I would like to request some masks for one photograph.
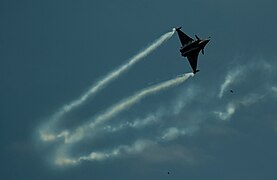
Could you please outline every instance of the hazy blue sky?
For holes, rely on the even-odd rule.
[[[275,180],[277,176],[277,75],[276,32],[277,2],[272,0],[259,1],[255,0],[196,0],[192,1],[178,0],[138,0],[77,1],[67,0],[28,0],[24,1],[12,0],[1,0],[0,5],[0,126],[1,147],[0,180],[25,179],[135,179],[182,179],[207,180],[259,179]],[[110,72],[119,67],[162,35],[172,30],[176,26],[183,26],[182,30],[192,37],[196,34],[202,38],[211,37],[211,41],[206,47],[204,56],[200,54],[198,63],[199,73],[182,84],[148,96],[90,132],[86,139],[73,145],[68,144],[61,138],[54,142],[42,142],[38,133],[42,125],[48,124],[54,113],[89,90],[93,84],[104,77]],[[88,100],[81,106],[66,114],[58,124],[51,127],[57,134],[67,128],[71,133],[76,128],[89,122],[115,104],[143,89],[191,71],[188,61],[181,57],[179,51],[180,43],[176,33],[170,39]],[[70,158],[86,157],[92,152],[111,154],[111,157],[92,160],[83,159],[74,165],[57,165],[55,160],[65,154]],[[231,88],[235,93],[230,93]]]

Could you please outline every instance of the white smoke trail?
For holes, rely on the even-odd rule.
[[[220,87],[220,90],[218,96],[220,98],[222,98],[224,93],[229,86],[233,84],[236,84],[246,78],[247,75],[248,77],[250,72],[251,74],[251,70],[255,69],[257,71],[268,72],[272,72],[273,70],[273,66],[267,62],[265,61],[253,61],[252,63],[244,65],[241,65],[236,67],[227,73],[227,74],[224,81]]]
[[[247,107],[258,102],[263,99],[266,95],[264,94],[251,93],[244,97],[239,99],[233,100],[235,101],[229,102],[226,106],[225,111],[215,111],[213,112],[219,119],[224,120],[229,120],[235,113],[237,109],[241,106]]]
[[[221,85],[219,94],[218,95],[219,98],[222,98],[223,94],[228,87],[240,76],[241,76],[242,72],[243,69],[241,68],[239,68],[234,71],[229,72],[225,78],[225,80],[223,84]]]
[[[165,130],[163,134],[160,139],[166,141],[171,141],[176,139],[181,136],[187,135],[191,135],[192,134],[198,130],[199,130],[199,127],[197,126],[189,126],[189,127],[181,129],[176,127],[171,127]]]
[[[73,165],[77,165],[83,162],[84,161],[103,161],[108,159],[122,157],[131,154],[138,154],[143,152],[147,149],[154,147],[161,142],[167,142],[172,141],[182,136],[191,135],[197,131],[199,127],[195,127],[193,126],[191,127],[183,128],[171,127],[165,130],[160,136],[152,138],[142,139],[138,139],[134,141],[131,145],[119,145],[113,148],[100,151],[93,151],[86,155],[84,155],[77,157],[71,157],[67,155],[67,153],[62,151],[58,153],[55,160],[55,164],[60,166]]]
[[[91,130],[100,124],[105,122],[113,117],[117,115],[124,110],[125,110],[131,106],[138,102],[143,98],[147,96],[166,89],[180,84],[187,80],[189,77],[193,76],[193,73],[187,73],[180,77],[163,82],[145,89],[137,93],[132,96],[127,98],[119,103],[113,106],[103,113],[96,117],[94,121],[88,124],[86,124],[76,129],[76,131],[71,135],[65,137],[65,142],[68,143],[76,143],[76,142],[81,140],[87,135],[88,135]]]
[[[129,145],[119,145],[119,146],[109,150],[104,151],[92,152],[88,155],[82,156],[76,158],[68,157],[67,158],[66,153],[62,152],[58,155],[55,161],[56,165],[62,166],[69,165],[76,165],[82,162],[83,161],[102,161],[107,159],[114,158],[126,155],[127,154],[135,154],[139,153],[152,146],[156,143],[152,141],[144,139],[137,139],[133,144]]]
[[[151,114],[148,115],[144,118],[138,118],[133,121],[127,121],[116,126],[112,126],[108,125],[103,128],[105,131],[110,132],[115,132],[120,131],[124,129],[129,128],[141,129],[147,126],[151,125],[155,123],[158,123],[158,119],[160,119],[164,114],[164,112],[162,112],[158,111],[158,112]]]
[[[117,69],[113,71],[106,76],[102,80],[98,81],[95,85],[93,85],[91,89],[76,100],[67,105],[62,108],[62,111],[67,112],[78,106],[79,106],[86,101],[89,97],[90,96],[94,94],[100,90],[106,85],[110,82],[115,79],[121,74],[127,70],[136,63],[143,58],[149,54],[156,49],[171,37],[174,33],[174,30],[163,35],[143,51],[136,55],[132,58],[125,64],[121,66]]]
[[[102,115],[98,116],[94,122],[90,124],[91,127],[95,126],[95,125],[103,122],[113,117],[122,111],[128,108],[139,101],[146,96],[174,86],[176,86],[182,83],[188,79],[189,77],[193,76],[193,73],[187,73],[180,77],[163,82],[145,89],[126,99],[109,109],[104,113]]]
[[[125,72],[130,68],[136,63],[145,57],[156,49],[173,36],[175,30],[172,30],[172,31],[165,34],[156,40],[145,49],[130,59],[129,61],[118,68],[111,72],[102,79],[95,83],[87,92],[82,95],[77,99],[65,105],[50,118],[50,122],[43,128],[51,129],[56,122],[58,121],[67,113],[83,104],[88,98],[94,95],[107,85],[109,83],[119,77],[119,75]],[[40,134],[42,140],[47,141],[53,140],[55,139],[52,134],[48,133],[45,133],[48,131],[44,130],[41,130]]]

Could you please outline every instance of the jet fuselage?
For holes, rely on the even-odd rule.
[[[194,51],[200,52],[199,51],[203,50],[206,45],[210,40],[209,39],[205,39],[203,40],[195,40],[190,43],[189,43],[186,45],[181,47],[180,50],[182,56],[187,57],[187,55]]]

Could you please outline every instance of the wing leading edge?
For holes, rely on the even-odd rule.
[[[193,41],[193,39],[180,30],[182,28],[180,27],[178,28],[176,28],[176,30],[177,32],[182,45],[183,46],[187,44],[188,44],[188,43]]]

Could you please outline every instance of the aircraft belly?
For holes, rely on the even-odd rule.
[[[182,51],[182,56],[185,56],[185,58],[188,54],[198,50],[200,49],[197,47],[195,48],[193,48],[187,51],[183,52]]]

